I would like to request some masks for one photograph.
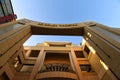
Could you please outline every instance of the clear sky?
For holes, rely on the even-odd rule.
[[[52,23],[57,23],[61,24],[66,23],[77,23],[87,21],[94,21],[111,27],[115,27],[120,28],[120,0],[11,0],[12,2],[15,14],[17,14],[18,18],[19,19],[23,18],[27,18],[33,20],[41,22]],[[65,37],[61,36],[56,37],[46,36],[42,36],[36,37],[38,36],[33,36],[32,38],[31,36],[31,41],[27,41],[29,42],[25,44],[28,45],[33,45],[37,44],[34,42],[43,42],[43,39],[45,39],[45,41],[48,41],[52,39],[54,41],[63,41],[63,38],[66,41],[71,41],[76,44],[79,44],[81,40],[81,37]]]

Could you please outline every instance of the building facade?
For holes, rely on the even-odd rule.
[[[8,22],[15,20],[16,20],[17,17],[16,14],[14,14],[13,8],[11,2],[11,0],[0,0],[0,24]]]
[[[94,22],[85,22],[73,24],[55,24],[43,23],[30,20],[26,19],[22,19],[20,20],[19,20],[3,24],[1,24],[0,29],[0,80],[119,80],[120,78],[120,29],[118,29],[110,28],[104,25]],[[35,46],[23,46],[23,43],[32,35],[60,35],[83,36],[84,39],[80,47],[69,42],[49,42],[39,43]]]

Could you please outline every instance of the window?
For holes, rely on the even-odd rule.
[[[3,11],[1,5],[0,7],[0,17],[3,17],[4,16]]]
[[[91,65],[87,64],[82,64],[84,65],[79,65],[81,69],[81,71],[88,72],[94,72],[94,71],[91,67]]]
[[[20,71],[21,72],[32,72],[32,70],[34,65],[23,65]]]
[[[85,58],[84,53],[83,55],[83,51],[75,51],[76,57],[79,58]]]
[[[5,2],[7,9],[8,14],[12,14],[13,12],[12,13],[12,8],[9,0],[5,0]]]
[[[5,0],[1,0],[2,7],[4,11],[6,17],[8,15],[7,8],[5,2]]]
[[[15,58],[13,62],[14,67],[16,68],[21,64],[21,60],[19,56]]]
[[[5,72],[0,76],[0,80],[10,80],[6,73]]]
[[[24,50],[25,52],[26,54],[28,50]]]
[[[13,64],[16,71],[20,71],[21,67],[22,67],[22,63],[20,57],[21,56],[16,56],[18,57],[14,58],[12,64]]]
[[[85,44],[84,51],[89,55],[90,50],[89,49]]]
[[[29,56],[30,57],[38,57],[40,50],[31,50],[31,52]]]
[[[48,46],[53,47],[66,47],[66,45],[53,45],[51,44]]]

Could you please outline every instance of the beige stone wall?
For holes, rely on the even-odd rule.
[[[21,20],[20,20],[13,22],[7,23],[0,25],[0,29],[19,22],[23,24],[21,27],[17,28],[7,32],[4,34],[0,35],[0,76],[3,72],[7,72],[6,73],[10,79],[11,80],[34,80],[40,78],[41,74],[38,74],[38,70],[40,70],[44,62],[46,52],[63,52],[69,54],[69,60],[67,59],[57,61],[60,62],[65,61],[70,63],[73,69],[76,73],[74,74],[67,73],[62,76],[72,76],[72,78],[74,78],[78,80],[108,80],[106,79],[113,80],[117,80],[116,77],[117,76],[119,79],[120,72],[119,67],[118,69],[120,63],[119,59],[120,55],[120,49],[119,51],[120,45],[120,43],[119,43],[113,39],[110,38],[110,36],[107,36],[102,33],[98,30],[94,28],[95,25],[100,28],[108,31],[119,36],[120,35],[120,31],[114,29],[114,30],[97,23],[92,22],[94,23],[92,25],[88,23],[68,24],[60,25],[62,24],[56,24],[58,25],[52,24],[40,23],[33,21],[25,19]],[[36,46],[27,47],[25,48],[29,51],[24,51],[23,44],[32,34],[41,34],[45,35],[45,34],[49,35],[53,34],[54,35],[67,35],[84,36],[84,37],[88,43],[85,44],[80,47],[71,44],[71,43],[67,42],[65,43],[66,42],[57,43],[57,47],[55,47],[56,45],[56,43],[52,42],[46,42],[49,44],[53,44],[54,46],[39,44]],[[92,68],[96,71],[94,73],[82,72],[80,68],[79,64],[91,64]],[[21,61],[20,71],[16,71],[16,70],[12,64],[12,61],[18,56],[19,56]],[[32,70],[31,69],[31,73],[25,72],[20,72],[22,67],[28,65],[34,65]],[[25,54],[30,54],[31,50],[40,50],[38,57],[30,57]],[[84,51],[84,46],[87,45],[89,49],[90,44],[96,51],[95,55],[91,50],[89,54]],[[75,51],[83,51],[83,53],[85,56],[85,58],[77,58],[75,54]],[[104,61],[104,63],[110,66],[107,66],[111,69],[105,70],[103,66],[101,65],[100,60]],[[67,45],[63,47],[58,47],[58,45]],[[51,62],[56,62],[53,60],[51,60]],[[45,63],[49,62],[49,60],[45,62]],[[53,76],[52,74],[56,74],[54,73],[50,74]],[[115,76],[114,76],[114,74],[117,75]],[[28,67],[24,68],[27,70],[26,68]],[[43,74],[42,74],[42,75],[46,76]],[[60,74],[56,75],[59,76],[59,75]],[[89,35],[88,33],[89,31]]]
[[[88,58],[89,62],[91,65],[93,69],[94,69],[98,76],[100,80],[117,80],[117,77],[116,79],[112,72],[108,69],[109,70],[105,70],[105,69],[101,63],[100,62],[101,59],[98,57],[97,52],[96,53],[92,53],[92,51],[90,51]],[[83,44],[83,48],[86,44],[88,47],[90,46],[87,42],[84,46]]]

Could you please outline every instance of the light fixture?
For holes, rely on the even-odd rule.
[[[90,37],[92,36],[88,31],[87,35]]]

